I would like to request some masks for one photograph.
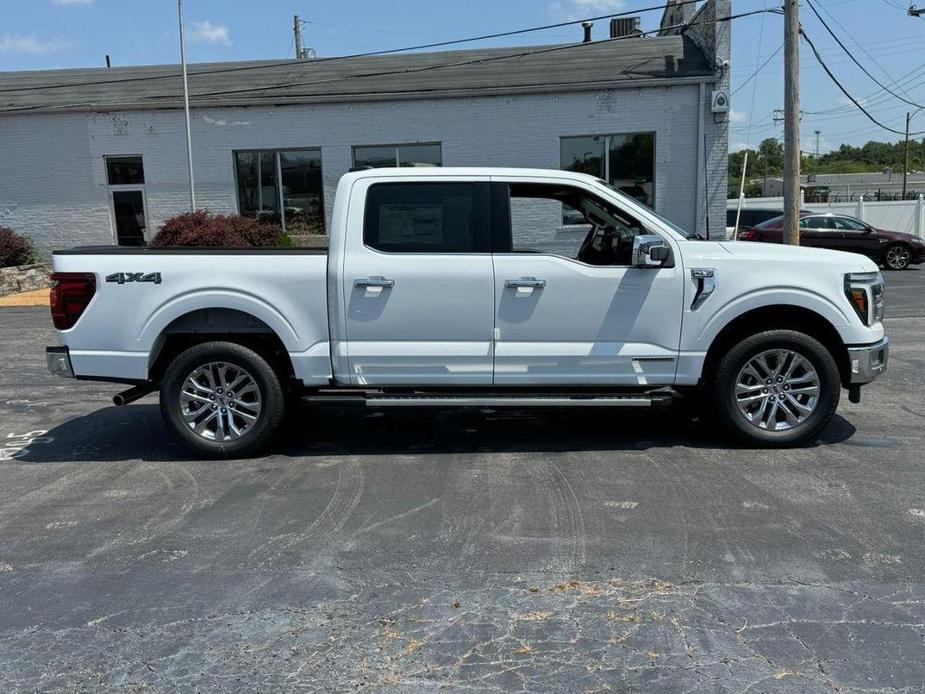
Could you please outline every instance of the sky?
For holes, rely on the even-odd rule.
[[[297,12],[307,23],[303,30],[306,44],[323,57],[394,48],[523,28],[658,5],[656,0],[421,0],[183,0],[188,62],[283,58],[294,56],[292,18]],[[0,0],[0,71],[103,66],[108,52],[115,66],[176,63],[179,59],[176,0]],[[925,104],[925,18],[909,17],[905,0],[813,0],[824,19],[874,77],[916,104]],[[774,122],[773,111],[783,107],[783,51],[771,57],[783,42],[783,21],[780,15],[766,13],[733,20],[732,109],[730,116],[730,150],[753,146],[766,137],[782,137],[782,124]],[[820,153],[844,143],[859,145],[871,140],[896,141],[903,137],[875,126],[834,85],[819,66],[805,42],[801,45],[802,149],[815,152],[817,129]],[[801,13],[802,24],[839,81],[883,124],[903,132],[906,111],[916,109],[886,92],[854,65],[803,1]],[[466,45],[462,47],[556,43],[578,40],[582,30],[578,25]],[[733,14],[781,6],[780,0],[733,0]],[[641,12],[643,31],[657,27],[661,12]],[[925,130],[925,109],[913,119],[913,132]],[[595,37],[607,37],[606,19],[594,27]],[[757,76],[747,81],[767,59],[771,58]]]

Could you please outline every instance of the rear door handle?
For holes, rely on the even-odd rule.
[[[389,288],[393,287],[395,283],[393,279],[385,278],[381,276],[371,276],[371,277],[355,279],[354,284],[355,287],[370,287]]]
[[[515,279],[509,279],[505,280],[505,288],[544,288],[546,285],[546,281],[542,279],[538,279],[534,277],[523,277]]]

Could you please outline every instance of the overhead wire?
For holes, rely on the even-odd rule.
[[[650,6],[592,17],[475,36],[398,48],[364,52],[345,55],[315,58],[310,61],[314,64],[387,55],[449,46],[513,36],[570,26],[582,23],[633,15],[665,9],[665,4]],[[190,74],[197,76],[272,69],[296,65],[304,65],[305,61],[297,60],[273,61],[252,65],[242,65],[195,71]],[[139,82],[181,77],[181,72],[166,74],[141,76],[82,82],[80,86],[87,86]],[[42,90],[73,87],[72,82],[47,85],[36,85],[29,87],[0,88],[0,93],[9,92]],[[674,6],[694,4],[700,0],[680,0]]]
[[[589,46],[631,39],[668,30],[686,30],[694,26],[725,22],[766,12],[779,14],[780,10],[772,9],[764,9],[745,12],[712,19],[678,24],[632,35],[611,38],[589,43],[566,44],[532,49],[523,49],[513,53],[494,56],[484,56],[447,63],[375,72],[357,73],[318,80],[289,82],[233,89],[226,89],[190,94],[191,98],[226,96],[250,93],[274,89],[313,86],[335,82],[339,83],[349,79],[365,79],[402,74],[410,74],[533,56],[560,51],[582,49]],[[0,113],[18,112],[50,108],[45,105],[0,108]],[[97,101],[54,105],[54,108],[90,108],[99,105]],[[172,98],[176,95],[168,94],[142,97],[142,101],[155,101]],[[291,98],[301,96],[297,93],[285,95]]]

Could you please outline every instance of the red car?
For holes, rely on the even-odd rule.
[[[911,264],[925,263],[925,241],[911,234],[877,229],[854,217],[832,213],[800,212],[800,233],[801,245],[853,252],[864,254],[890,270],[904,270]],[[738,236],[739,240],[782,243],[783,216],[779,216],[754,226],[740,230]]]

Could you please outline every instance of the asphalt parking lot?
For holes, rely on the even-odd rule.
[[[279,444],[263,458],[228,462],[193,461],[163,428],[154,395],[121,410],[110,403],[119,386],[55,379],[45,373],[43,347],[55,343],[46,308],[0,308],[0,684],[1,691],[428,691],[452,687],[473,691],[776,691],[922,691],[925,670],[925,268],[888,276],[888,332],[892,341],[890,373],[865,391],[861,405],[842,400],[838,416],[815,446],[773,452],[739,448],[680,413],[440,411],[297,410]]]

